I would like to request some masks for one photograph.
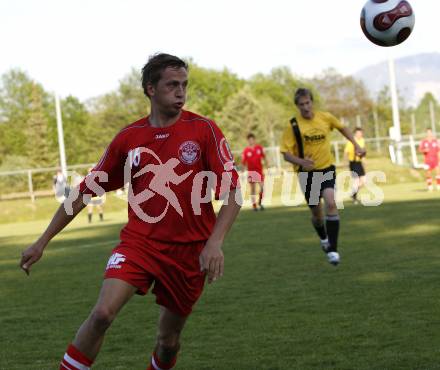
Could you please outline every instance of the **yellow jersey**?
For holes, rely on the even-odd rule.
[[[344,151],[345,154],[346,152],[349,161],[356,161],[360,162],[362,159],[362,158],[356,155],[355,152],[354,146],[349,140],[346,144]],[[365,148],[365,139],[363,138],[357,139],[355,138],[356,143],[362,148]]]
[[[313,119],[306,119],[301,116],[297,117],[297,121],[303,142],[304,152],[304,156],[312,159],[315,163],[314,170],[324,169],[330,166],[334,163],[334,158],[331,149],[330,133],[335,128],[341,130],[343,126],[338,119],[328,112],[323,112],[319,111],[314,113]],[[284,153],[288,152],[298,157],[298,150],[296,140],[294,136],[292,128],[290,124],[284,131],[281,140],[280,150]],[[297,171],[299,166],[294,166]]]

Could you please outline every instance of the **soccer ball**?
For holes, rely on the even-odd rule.
[[[380,46],[394,46],[399,44],[406,40],[412,32],[415,21],[415,16],[411,6],[407,0],[368,0],[362,10],[360,20],[362,30],[367,38],[372,42]]]

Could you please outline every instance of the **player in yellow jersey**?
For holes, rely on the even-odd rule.
[[[285,160],[293,164],[295,169],[299,174],[300,185],[312,214],[312,223],[320,238],[321,246],[327,256],[329,263],[336,265],[340,262],[340,257],[337,251],[337,245],[339,230],[339,216],[335,198],[335,182],[336,176],[333,156],[331,150],[330,133],[335,128],[354,145],[356,154],[362,157],[366,152],[356,142],[350,130],[344,126],[330,113],[313,110],[313,96],[310,90],[301,87],[295,94],[294,101],[301,115],[291,121],[292,125],[287,126],[281,138],[281,150]],[[325,204],[325,213],[321,201],[323,197]],[[295,134],[295,125],[299,129]],[[300,141],[298,146],[296,133]]]
[[[349,161],[349,168],[352,174],[353,183],[352,196],[353,202],[356,204],[360,203],[358,202],[357,195],[359,191],[365,184],[365,172],[364,165],[362,161],[362,157],[356,155],[354,145],[349,141],[345,145],[344,154],[345,158]],[[354,132],[354,138],[357,143],[361,148],[365,149],[365,140],[363,137],[363,131],[361,127],[357,127]]]

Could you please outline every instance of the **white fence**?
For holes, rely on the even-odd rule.
[[[58,167],[52,167],[48,168],[43,168],[27,169],[3,172],[0,172],[0,200],[16,199],[19,198],[30,197],[31,201],[34,202],[36,197],[50,196],[54,194],[53,186],[53,177],[59,169]],[[78,165],[68,166],[68,172],[72,174],[73,173],[85,174],[89,168],[95,164],[80,164]],[[41,176],[43,184],[41,187],[37,187],[35,179],[37,176]],[[72,178],[70,182],[74,181]]]
[[[4,172],[0,172],[0,200],[15,199],[29,197],[33,203],[36,197],[48,196],[52,196],[54,192],[52,184],[53,178],[59,168],[57,167],[41,168],[19,170]],[[402,154],[403,165],[415,168],[423,168],[421,157],[417,149],[421,139],[425,135],[420,135],[410,136],[403,136],[401,142],[397,143],[393,141],[388,137],[374,138],[369,138],[365,139],[368,152],[382,154],[390,157],[394,164],[397,162],[397,152],[400,150]],[[283,160],[278,146],[265,148],[266,158],[268,166],[274,170],[279,171],[290,166]],[[335,164],[339,165],[343,163],[343,152],[346,144],[346,140],[332,141],[333,152],[335,159]],[[89,163],[70,166],[67,167],[69,174],[74,174],[85,175],[88,169],[94,165]],[[238,165],[241,160],[241,151],[233,151]],[[76,179],[68,179],[69,184],[75,183]],[[42,177],[35,181],[38,176]]]

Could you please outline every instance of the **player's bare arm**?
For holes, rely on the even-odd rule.
[[[263,162],[264,168],[266,168],[267,170],[268,166],[268,162],[266,157],[263,157]]]
[[[240,190],[235,189],[230,191],[228,198],[221,207],[212,233],[200,255],[200,263],[201,269],[206,271],[208,275],[208,283],[215,281],[224,274],[224,257],[222,247],[225,238],[228,232],[239,212],[241,205],[237,203],[236,196],[238,196],[237,191],[240,192]]]
[[[309,171],[313,169],[315,164],[313,160],[309,157],[301,158],[292,154],[288,152],[283,152],[283,156],[286,161],[291,163],[295,165],[299,165],[300,166],[306,170]]]
[[[49,225],[40,238],[25,250],[22,253],[22,257],[20,263],[20,267],[29,275],[31,266],[41,258],[44,250],[52,238],[58,234],[64,227],[68,225],[85,206],[81,195],[72,202],[73,213],[69,214],[67,213],[63,202],[54,215]]]
[[[338,130],[340,131],[342,135],[354,145],[356,155],[360,157],[361,157],[365,156],[366,152],[366,150],[358,145],[350,129],[346,127],[342,127],[342,128]]]
[[[246,165],[246,159],[244,155],[242,155],[241,164],[244,168]]]

